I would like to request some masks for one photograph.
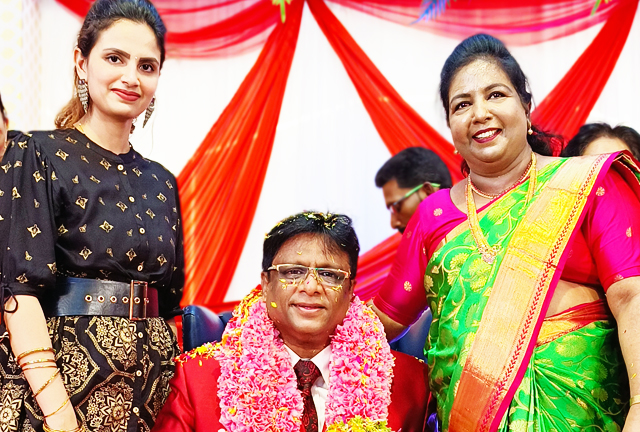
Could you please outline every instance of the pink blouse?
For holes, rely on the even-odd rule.
[[[615,169],[610,169],[604,177],[586,214],[580,229],[569,244],[569,254],[560,279],[587,285],[603,286],[605,291],[615,282],[621,279],[640,275],[640,200],[629,185]],[[395,321],[407,326],[416,321],[427,305],[423,279],[427,263],[439,244],[454,227],[466,221],[466,216],[451,201],[449,188],[437,192],[421,203],[408,225],[399,246],[398,252],[390,273],[373,302],[377,307]]]

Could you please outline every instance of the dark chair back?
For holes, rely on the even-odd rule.
[[[415,357],[426,362],[426,357],[424,353],[424,347],[428,334],[432,319],[432,313],[428,308],[415,323],[411,325],[404,335],[390,344],[392,349]]]
[[[182,325],[183,339],[183,346],[185,353],[208,342],[219,342],[225,328],[225,324],[218,315],[207,308],[202,306],[190,305],[183,309]]]
[[[225,326],[229,322],[232,317],[233,311],[224,311],[219,314],[220,319],[221,319]]]

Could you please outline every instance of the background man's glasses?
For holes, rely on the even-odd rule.
[[[440,184],[428,182],[419,185],[407,192],[403,197],[396,201],[387,205],[387,209],[393,214],[399,214],[401,211],[403,202],[412,195],[421,189],[424,185],[429,184],[435,188],[439,188]]]
[[[269,271],[274,270],[278,272],[278,276],[281,282],[288,284],[299,284],[308,278],[310,270],[312,273],[318,282],[327,287],[335,287],[342,284],[346,278],[350,278],[350,272],[339,269],[323,268],[314,268],[296,264],[279,264],[277,265],[273,265],[267,269]]]

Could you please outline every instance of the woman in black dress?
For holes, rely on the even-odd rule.
[[[75,51],[76,95],[56,118],[57,130],[15,136],[10,140],[0,171],[0,258],[2,315],[7,332],[0,345],[0,431],[150,431],[169,390],[168,382],[174,371],[173,357],[178,353],[175,336],[167,322],[178,313],[184,278],[180,210],[175,177],[160,165],[144,158],[131,147],[128,140],[134,119],[145,111],[147,120],[153,109],[155,92],[164,58],[164,26],[154,7],[145,0],[99,0],[94,3],[83,24]]]

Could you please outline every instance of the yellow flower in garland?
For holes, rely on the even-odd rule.
[[[386,421],[382,421],[367,419],[365,419],[359,416],[357,416],[348,420],[346,424],[341,421],[334,423],[327,427],[326,431],[329,432],[393,432],[387,425]]]

